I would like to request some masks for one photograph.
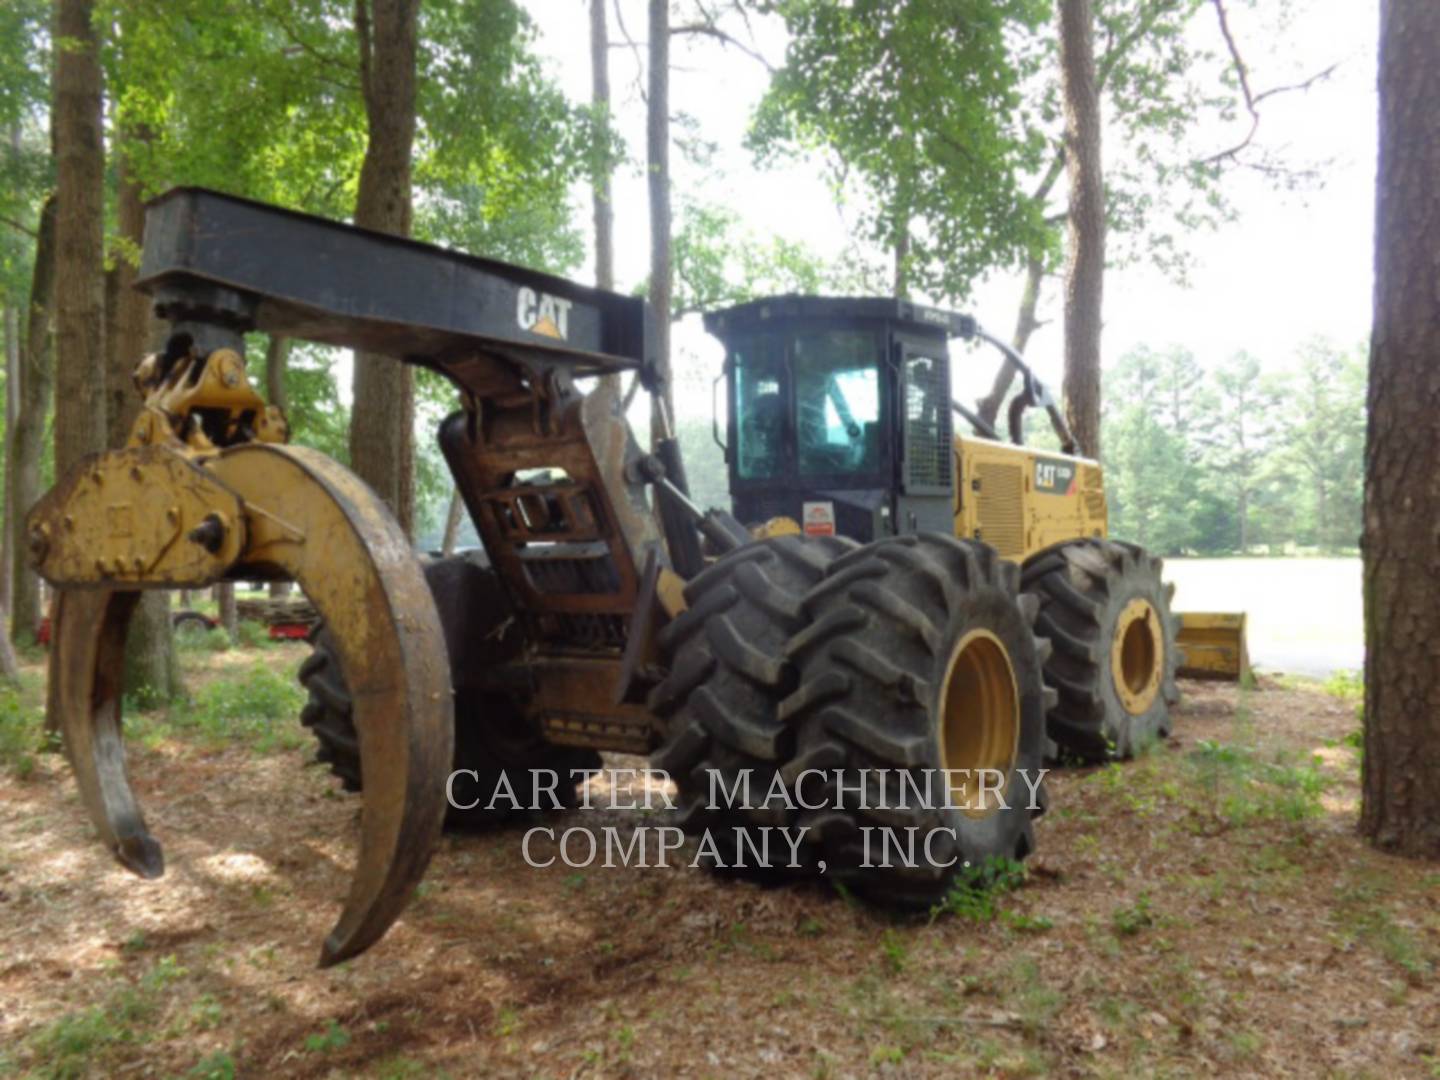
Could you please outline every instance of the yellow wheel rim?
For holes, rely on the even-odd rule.
[[[1017,680],[1005,645],[989,630],[977,629],[964,635],[950,656],[942,692],[939,737],[940,758],[951,782],[952,802],[970,817],[983,818],[998,810],[1017,756],[1021,722]]]
[[[1160,689],[1165,649],[1158,613],[1148,599],[1134,598],[1124,607],[1116,623],[1111,650],[1111,666],[1113,682],[1122,705],[1132,715],[1144,714],[1151,707]]]

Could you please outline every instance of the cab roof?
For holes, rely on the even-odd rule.
[[[974,335],[977,324],[972,316],[890,297],[827,297],[791,294],[762,298],[706,313],[703,319],[706,331],[722,339],[735,332],[742,332],[782,321],[835,322],[864,320],[889,322],[909,331],[943,336],[968,338]]]

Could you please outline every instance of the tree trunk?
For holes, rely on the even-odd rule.
[[[40,494],[40,468],[53,379],[51,326],[55,283],[55,242],[57,199],[52,194],[43,204],[38,227],[20,380],[20,406],[15,426],[11,434],[7,470],[17,511],[12,522],[14,561],[14,588],[11,633],[16,642],[33,642],[40,622],[40,601],[38,577],[30,566],[23,519]]]
[[[7,463],[11,452],[11,441],[18,417],[21,370],[20,328],[17,309],[8,303],[4,310],[5,363],[6,379],[5,424],[5,450]],[[6,467],[4,487],[4,530],[0,540],[0,621],[0,628],[9,626],[8,614],[13,602],[15,517],[24,512],[15,499],[13,478]]]
[[[1370,352],[1363,539],[1366,652],[1361,832],[1380,848],[1414,856],[1440,858],[1440,664],[1435,663],[1436,642],[1440,640],[1440,576],[1437,572],[1436,521],[1440,514],[1440,429],[1434,421],[1440,398],[1435,372],[1440,349],[1440,270],[1434,258],[1440,247],[1440,138],[1435,125],[1434,102],[1440,99],[1440,7],[1427,0],[1382,0],[1379,68],[1380,138],[1377,202],[1374,325]]]
[[[286,415],[288,425],[288,394],[286,384],[286,375],[292,339],[272,334],[268,339],[265,357],[265,377],[266,395],[268,403],[279,408]],[[288,581],[274,581],[269,584],[269,595],[274,598],[283,598],[291,595],[292,583]]]
[[[442,541],[442,555],[447,557],[453,554],[457,545],[464,504],[457,489],[451,496]]]
[[[595,282],[599,289],[614,290],[614,212],[612,200],[612,172],[608,159],[598,169],[593,181],[592,199],[595,254]],[[611,114],[611,96],[608,61],[609,42],[606,10],[608,0],[590,0],[590,35],[592,82],[592,106],[596,114],[608,122]],[[596,391],[616,402],[621,393],[621,376],[615,374],[601,377]]]
[[[649,205],[651,236],[651,267],[649,296],[656,327],[656,354],[662,386],[652,405],[652,442],[666,434],[661,409],[673,426],[674,404],[670,357],[670,314],[672,306],[672,252],[669,153],[669,56],[670,34],[668,0],[649,0],[649,62],[647,128],[647,150]]]
[[[117,156],[117,186],[116,213],[118,234],[127,244],[116,256],[110,275],[107,346],[107,444],[114,449],[124,445],[143,404],[133,381],[133,369],[163,330],[152,317],[149,298],[133,288],[138,269],[128,258],[129,251],[138,251],[143,239],[144,217],[143,193],[127,159],[127,143],[146,139],[146,133],[126,132],[121,136],[121,149]],[[132,617],[125,652],[125,689],[142,701],[156,702],[169,699],[182,688],[171,620],[171,596],[169,590],[146,590]]]
[[[232,643],[238,641],[238,613],[235,592],[235,584],[231,582],[221,582],[214,586],[213,595],[217,606],[219,622],[229,636]]]
[[[597,288],[614,290],[614,216],[611,198],[611,171],[607,162],[595,177],[593,193],[593,217],[595,238],[595,277]],[[592,105],[596,113],[609,120],[611,109],[611,96],[608,65],[609,41],[606,14],[607,0],[590,0],[590,10],[592,85]]]
[[[366,108],[368,140],[359,180],[355,218],[356,225],[408,237],[412,221],[411,158],[416,122],[416,61],[418,0],[357,0],[355,7],[361,85]],[[414,393],[411,369],[398,358],[358,352],[355,358],[353,405],[350,434],[351,467],[389,506],[407,535],[414,533]]]
[[[904,299],[909,297],[909,258],[911,243],[910,231],[907,223],[901,225],[893,245],[893,277],[892,286],[893,294],[896,299]]]
[[[269,404],[275,406],[288,415],[288,394],[286,386],[286,376],[291,345],[291,339],[281,336],[271,335],[267,343],[265,358],[265,376],[266,396]]]
[[[1037,314],[1040,291],[1044,276],[1044,259],[1037,255],[1029,258],[1021,303],[1012,342],[1014,350],[1023,355],[1034,332],[1040,325]],[[977,403],[979,415],[992,426],[996,424],[1000,409],[1018,370],[1007,356],[997,372],[990,393]]]
[[[53,125],[57,172],[56,265],[56,352],[61,362],[56,365],[55,472],[58,479],[80,458],[104,448],[106,421],[104,404],[105,364],[103,333],[105,315],[103,270],[104,150],[102,139],[102,80],[92,0],[56,0],[57,34],[67,45],[55,50]]]
[[[1105,203],[1101,158],[1101,124],[1093,45],[1092,0],[1063,0],[1058,6],[1061,76],[1066,119],[1065,152],[1069,186],[1063,394],[1070,428],[1083,455],[1100,457],[1100,353],[1105,245]]]

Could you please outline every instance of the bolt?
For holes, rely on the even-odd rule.
[[[130,470],[131,479],[137,482],[141,481],[143,478],[142,470],[137,466],[133,466]]]
[[[189,540],[200,545],[212,554],[218,553],[224,542],[226,531],[225,524],[219,515],[213,513],[206,516],[200,523],[186,535]]]
[[[167,522],[172,525],[178,524],[180,516],[177,508],[172,507],[167,510],[166,515]]]

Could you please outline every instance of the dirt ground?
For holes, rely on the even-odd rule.
[[[360,803],[312,765],[303,739],[229,745],[183,733],[148,737],[131,752],[131,773],[153,832],[166,844],[167,876],[144,883],[119,868],[95,841],[63,761],[43,755],[24,780],[8,769],[0,780],[0,1074],[55,1076],[1027,1076],[1440,1076],[1440,866],[1383,857],[1356,839],[1355,703],[1309,688],[1266,683],[1254,691],[1188,683],[1174,738],[1130,764],[1052,774],[1052,798],[1024,884],[974,911],[907,923],[860,907],[824,885],[762,889],[688,868],[529,868],[520,852],[525,826],[444,838],[417,900],[377,948],[331,971],[313,966],[348,880]],[[558,827],[655,824],[654,811],[588,811],[545,823]],[[265,666],[294,668],[301,646],[265,651]]]

